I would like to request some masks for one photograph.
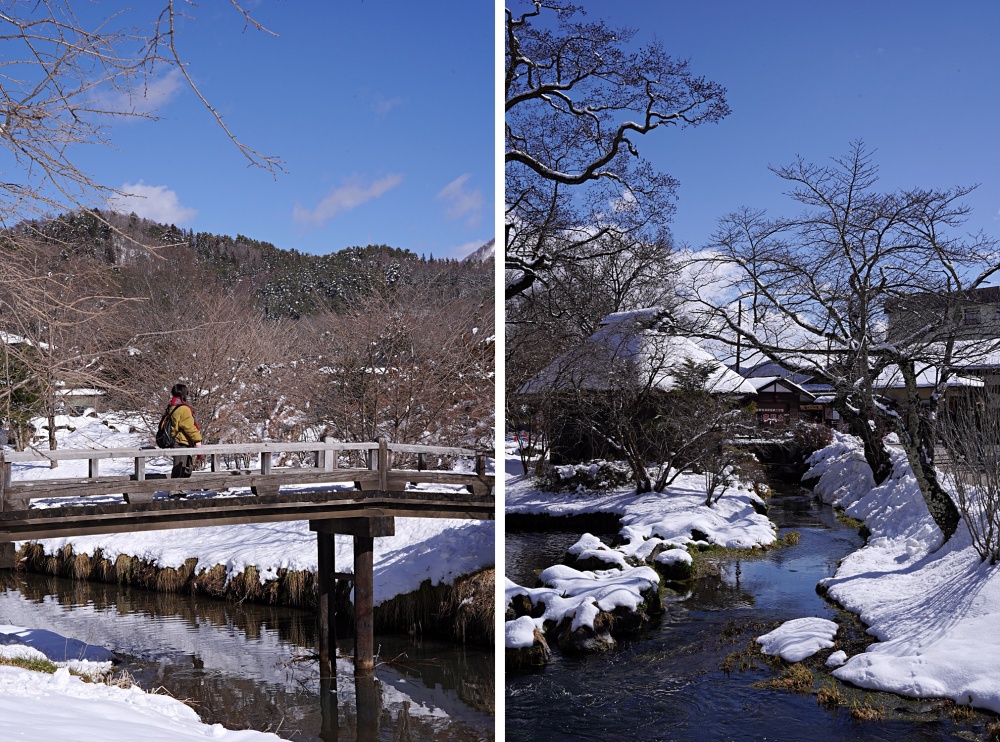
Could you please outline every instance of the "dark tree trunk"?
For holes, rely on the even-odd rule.
[[[872,428],[871,421],[874,416],[865,414],[864,407],[860,412],[854,412],[844,405],[840,411],[849,428],[849,432],[862,440],[865,459],[871,469],[876,486],[886,480],[891,473],[891,460],[879,431]]]
[[[947,541],[956,531],[961,517],[957,507],[938,480],[934,462],[934,451],[936,440],[935,423],[938,405],[937,394],[932,394],[927,406],[922,406],[918,390],[914,365],[912,361],[899,364],[906,386],[908,413],[905,424],[900,424],[901,440],[918,485],[932,517]]]

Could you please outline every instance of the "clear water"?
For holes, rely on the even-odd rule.
[[[494,740],[494,659],[492,650],[471,649],[431,640],[405,636],[375,636],[381,660],[373,681],[354,680],[351,638],[338,642],[337,681],[321,683],[314,651],[316,644],[315,615],[309,611],[248,604],[236,604],[186,595],[163,594],[34,575],[6,577],[0,597],[0,623],[46,629],[112,649],[123,659],[117,670],[128,672],[145,689],[160,689],[191,704],[204,721],[235,729],[248,728],[271,731],[291,740]]]
[[[920,722],[895,718],[880,722],[857,722],[845,711],[828,711],[818,706],[814,695],[756,688],[751,684],[770,675],[762,670],[726,674],[719,668],[727,655],[752,641],[756,622],[781,621],[810,615],[838,620],[838,611],[815,592],[817,581],[834,573],[838,560],[861,545],[860,535],[838,522],[832,509],[815,501],[811,494],[794,487],[774,497],[770,515],[784,532],[793,530],[802,534],[798,545],[769,551],[763,558],[749,560],[730,558],[721,562],[719,577],[699,580],[689,595],[674,595],[661,622],[638,638],[623,642],[609,653],[576,658],[558,655],[542,671],[508,675],[506,682],[506,740],[784,740],[954,740],[955,725],[935,712]],[[521,546],[527,554],[541,544],[566,534],[506,534],[507,568],[525,572]]]

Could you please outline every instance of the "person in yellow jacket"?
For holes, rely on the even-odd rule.
[[[187,384],[177,383],[172,388],[169,406],[173,408],[170,414],[171,425],[176,447],[186,447],[193,448],[200,447],[204,439],[194,418],[193,411],[187,402],[188,392]],[[173,456],[174,465],[171,474],[171,478],[181,478],[190,477],[194,467],[192,455]]]

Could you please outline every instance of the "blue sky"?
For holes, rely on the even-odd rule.
[[[967,228],[1000,237],[1000,149],[997,145],[1000,101],[1000,4],[982,1],[947,3],[925,1],[861,2],[629,2],[585,0],[588,18],[637,29],[636,43],[659,38],[670,55],[690,59],[693,71],[727,87],[732,114],[716,125],[653,132],[638,142],[640,154],[681,181],[673,230],[677,241],[697,248],[707,242],[719,217],[742,206],[765,208],[772,214],[796,215],[798,209],[766,166],[791,164],[798,154],[815,163],[828,163],[830,157],[846,154],[851,141],[861,139],[875,153],[883,190],[917,186],[938,188],[982,184],[966,202],[973,209]]]
[[[355,245],[386,244],[437,257],[462,257],[494,237],[494,4],[478,0],[436,6],[402,0],[260,0],[244,4],[277,38],[244,28],[240,17],[224,0],[206,0],[184,11],[195,17],[181,25],[180,47],[196,83],[240,140],[263,153],[280,157],[287,171],[276,176],[250,167],[175,72],[158,79],[160,121],[116,124],[111,137],[118,150],[98,148],[83,154],[81,161],[105,184],[146,196],[123,207],[195,231],[247,236],[319,255]],[[120,3],[101,2],[86,11],[94,14]]]

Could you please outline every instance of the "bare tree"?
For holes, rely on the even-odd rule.
[[[113,123],[125,119],[155,119],[156,91],[171,71],[184,79],[249,164],[274,173],[282,167],[277,158],[263,155],[240,141],[195,85],[179,49],[179,19],[196,6],[191,0],[163,0],[159,3],[90,7],[78,14],[80,3],[73,0],[17,0],[6,4],[0,16],[0,42],[4,51],[0,64],[0,144],[12,164],[0,183],[0,226],[8,227],[38,214],[57,213],[105,201],[115,190],[97,181],[79,162],[76,155],[88,145],[111,145]],[[234,0],[224,4],[233,8],[246,25],[270,34]]]
[[[973,398],[965,404],[958,405],[944,416],[940,428],[942,441],[948,453],[948,460],[943,466],[946,480],[950,482],[956,495],[959,509],[972,537],[973,544],[981,560],[996,564],[1000,559],[1000,418],[987,411],[987,400]]]
[[[505,171],[507,299],[518,296],[564,264],[573,262],[586,250],[591,258],[619,248],[612,242],[596,247],[606,235],[628,235],[632,242],[658,243],[664,241],[678,181],[640,158],[635,141],[655,129],[717,121],[729,113],[724,88],[692,73],[687,61],[671,58],[657,41],[634,51],[629,47],[635,31],[582,20],[583,8],[559,2],[537,0],[506,8],[505,87],[506,135]]]
[[[399,443],[444,442],[492,448],[494,389],[493,303],[442,297],[438,290],[425,286],[384,286],[363,299],[358,299],[346,313],[325,315],[314,321],[323,331],[312,359],[325,384],[315,392],[317,413],[333,435],[348,441],[370,441],[381,435]]]
[[[0,250],[0,329],[4,334],[4,385],[0,386],[0,399],[8,422],[15,429],[18,446],[26,444],[26,422],[31,417],[47,418],[49,449],[56,450],[56,416],[62,409],[61,391],[66,384],[87,387],[106,387],[103,362],[121,348],[102,344],[103,329],[109,315],[114,313],[126,299],[120,296],[102,266],[87,260],[78,260],[70,264],[57,258],[51,247],[31,241],[9,244]]]
[[[745,346],[769,359],[807,372],[833,386],[836,407],[853,432],[864,441],[866,458],[878,483],[890,475],[890,463],[880,432],[897,429],[930,512],[946,537],[952,536],[960,519],[954,504],[938,482],[934,466],[935,423],[938,407],[957,360],[954,341],[967,291],[979,287],[1000,268],[1000,253],[996,241],[982,235],[954,236],[969,211],[960,202],[972,188],[934,190],[917,188],[887,193],[877,191],[878,171],[863,143],[854,142],[847,155],[824,167],[798,159],[790,166],[770,169],[791,187],[790,196],[806,210],[794,219],[770,219],[761,211],[744,209],[722,218],[704,262],[699,288],[715,339]],[[904,379],[908,402],[905,416],[880,400],[876,382],[881,374],[898,369]],[[929,364],[938,370],[938,383],[929,401],[921,402],[917,385],[919,369]],[[894,306],[920,307],[919,321],[895,322],[889,315]],[[721,307],[716,297],[721,289],[728,299]]]
[[[560,458],[583,459],[612,455],[626,460],[639,492],[662,491],[685,470],[724,469],[732,463],[727,442],[746,421],[729,396],[733,379],[719,362],[709,359],[686,338],[675,336],[656,325],[665,319],[662,311],[654,308],[609,319],[596,334],[563,355],[524,386],[525,405],[534,402],[544,415],[547,434],[553,439],[552,447]]]
[[[195,263],[188,249],[165,250],[159,258],[142,257],[137,263],[120,268],[122,283],[135,299],[118,314],[112,343],[127,349],[107,364],[116,402],[125,408],[143,411],[151,420],[161,413],[172,385],[181,380],[188,384],[200,427],[208,438],[216,442],[272,438],[293,413],[278,401],[280,385],[271,373],[287,362],[285,339],[290,333],[285,323],[268,320],[246,292],[227,290],[216,282],[210,273]]]

